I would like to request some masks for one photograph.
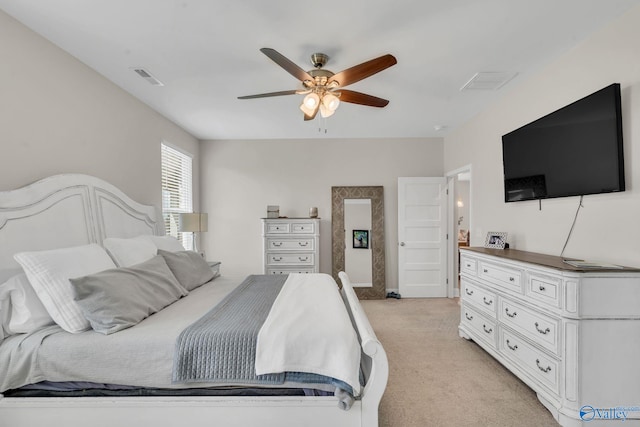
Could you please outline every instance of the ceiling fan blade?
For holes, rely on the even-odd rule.
[[[319,110],[319,106],[317,106],[313,112],[313,114],[311,115],[304,114],[304,120],[306,121],[313,120],[316,116]]]
[[[270,58],[285,70],[302,82],[306,80],[313,81],[313,77],[304,70],[284,56],[275,50],[270,48],[261,48],[260,51]]]
[[[385,107],[389,102],[388,100],[384,99],[358,92],[350,90],[339,90],[340,94],[339,99],[341,102],[345,102],[375,107]]]
[[[300,92],[297,90],[286,90],[288,91],[283,91],[266,93],[253,95],[243,96],[238,97],[238,99],[249,99],[279,96],[297,94]]]
[[[392,55],[388,54],[360,64],[340,72],[334,75],[330,78],[328,83],[329,85],[334,81],[338,83],[340,87],[343,87],[354,83],[377,73],[396,64],[398,60]]]

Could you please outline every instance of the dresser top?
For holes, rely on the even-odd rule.
[[[572,258],[564,258],[557,256],[543,254],[512,249],[498,249],[479,247],[461,247],[460,251],[469,251],[499,257],[504,259],[523,262],[547,267],[566,271],[583,272],[640,272],[640,268],[622,267],[618,268],[612,267],[578,267],[565,263],[564,260],[577,260]]]
[[[263,220],[319,220],[322,218],[316,217],[314,218],[310,217],[280,217],[276,218],[260,218]]]

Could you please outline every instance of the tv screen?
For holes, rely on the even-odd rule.
[[[502,137],[504,176],[505,202],[625,191],[621,107],[620,84],[613,84],[507,134]]]

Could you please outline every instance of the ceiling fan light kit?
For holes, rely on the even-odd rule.
[[[306,95],[300,107],[304,114],[304,120],[313,120],[319,111],[323,119],[333,115],[339,106],[341,101],[356,104],[381,108],[387,105],[390,101],[362,93],[344,89],[344,87],[368,77],[396,64],[396,58],[388,54],[363,63],[342,71],[336,74],[322,68],[330,58],[324,53],[315,53],[311,55],[311,63],[316,68],[307,72],[275,50],[270,48],[261,48],[262,52],[301,82],[303,89],[299,90],[292,90],[237,97],[240,99],[251,99],[296,94]]]

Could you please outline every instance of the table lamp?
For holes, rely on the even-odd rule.
[[[179,232],[189,232],[193,233],[193,250],[198,252],[198,246],[197,241],[199,237],[199,233],[208,231],[208,213],[180,213],[180,223]]]

